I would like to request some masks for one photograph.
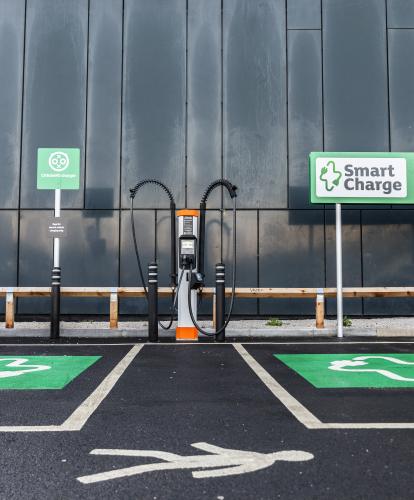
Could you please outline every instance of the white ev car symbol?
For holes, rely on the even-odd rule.
[[[334,371],[355,372],[374,372],[393,380],[404,381],[410,381],[414,382],[414,378],[407,378],[399,375],[389,370],[364,368],[354,368],[357,367],[369,365],[370,364],[365,361],[371,359],[376,360],[381,359],[396,365],[414,365],[414,362],[409,362],[401,360],[400,359],[388,356],[378,356],[369,355],[365,356],[359,356],[355,357],[351,360],[337,360],[330,363],[329,369]]]
[[[31,372],[47,370],[51,368],[51,366],[43,365],[37,365],[25,364],[30,360],[23,358],[19,358],[0,358],[0,362],[8,362],[5,366],[5,368],[22,368],[19,370],[0,370],[0,378],[14,377],[26,374]]]

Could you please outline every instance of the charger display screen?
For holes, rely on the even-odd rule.
[[[181,240],[181,252],[179,253],[186,254],[194,254],[195,250],[195,241],[193,240]]]

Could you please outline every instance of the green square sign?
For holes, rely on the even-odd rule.
[[[37,155],[37,189],[50,189],[48,190],[63,189],[74,190],[79,189],[80,179],[80,149],[74,148],[39,148]]]
[[[273,355],[317,388],[395,388],[414,387],[414,354],[376,354],[303,354]]]
[[[9,389],[22,390],[45,389],[62,389],[80,374],[102,357],[100,356],[44,356],[8,355],[6,356],[0,355],[0,390]]]

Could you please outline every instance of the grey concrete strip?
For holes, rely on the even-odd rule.
[[[229,338],[238,338],[242,339],[255,338],[266,339],[289,338],[331,338],[336,336],[337,332],[335,328],[326,328],[322,329],[310,328],[230,328],[226,329],[226,336]],[[97,338],[101,339],[124,338],[144,338],[148,336],[148,332],[146,328],[109,329],[105,328],[63,328],[61,331],[61,338]],[[348,327],[343,330],[346,337],[414,337],[414,330],[409,328],[366,328]],[[7,329],[1,326],[0,331],[0,338],[49,338],[50,332],[48,328],[23,328]],[[171,330],[165,331],[160,329],[159,334],[159,339],[175,339],[175,330]]]
[[[377,328],[376,333],[377,337],[414,337],[414,329],[412,328]]]

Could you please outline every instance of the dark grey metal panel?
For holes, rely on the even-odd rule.
[[[325,151],[387,151],[389,147],[388,104],[387,84],[385,6],[384,0],[362,0],[356,1],[331,0],[323,2],[323,36],[324,84],[325,138]]]
[[[236,287],[258,287],[258,260],[257,255],[258,251],[257,242],[258,230],[257,226],[258,220],[257,215],[257,211],[249,211],[241,210],[237,212],[236,229],[237,244],[236,255]],[[232,212],[228,210],[223,214],[223,260],[226,265],[226,286],[230,288],[232,279],[233,239],[232,226],[233,222]],[[258,313],[258,301],[254,299],[236,299],[233,313],[241,315],[253,315]]]
[[[67,226],[67,238],[62,238],[61,247],[62,286],[118,286],[118,212],[112,211],[74,211],[70,210],[61,212]],[[52,214],[48,211],[23,211],[21,218],[20,243],[20,267],[19,284],[23,286],[50,286],[53,240],[47,237],[47,216]],[[81,299],[62,298],[62,314],[108,314],[109,308],[109,299]],[[36,314],[49,311],[49,300],[31,299],[19,302],[19,312]]]
[[[38,147],[68,147],[81,148],[81,165],[84,164],[87,56],[88,0],[27,0],[27,26],[26,35],[23,143],[21,190],[22,195],[21,202],[22,208],[37,208],[52,207],[54,203],[53,191],[36,189],[36,160]],[[62,194],[62,207],[83,208],[83,188],[78,191],[68,191]],[[81,186],[83,186],[83,168],[81,168]]]
[[[122,26],[123,0],[91,0],[90,4],[88,94],[86,165],[85,181],[86,185],[85,198],[85,208],[117,208],[119,204],[120,160],[121,98],[122,63]]]
[[[18,231],[18,211],[1,210],[0,213],[0,233],[2,236],[0,240],[0,259],[1,263],[0,270],[0,280],[1,286],[17,286],[17,263]]]
[[[388,28],[414,28],[414,4],[413,0],[387,0],[388,4]]]
[[[208,210],[206,216],[206,230],[205,253],[205,277],[206,286],[215,287],[215,265],[221,261],[222,246],[221,229],[221,212],[214,210]],[[204,314],[211,318],[213,313],[212,300],[204,298],[198,310],[199,314]]]
[[[239,208],[283,208],[287,206],[286,81],[285,0],[264,0],[260,2],[253,2],[249,0],[225,0],[224,8],[224,175],[239,186]]]
[[[122,164],[122,194],[123,206],[129,206],[128,191],[137,181],[147,178],[156,178],[169,186],[175,195],[178,206],[184,206],[185,176],[185,93],[186,33],[186,0],[125,0],[124,71]],[[143,190],[137,199],[136,206],[146,208],[169,207],[168,199],[148,189]]]
[[[259,253],[260,257],[259,272],[259,287],[323,287],[325,282],[324,265],[324,219],[322,210],[314,210],[298,211],[292,210],[288,211],[261,211],[259,215]],[[303,314],[315,315],[315,300],[297,299],[262,299],[260,303],[260,314],[278,314],[282,315]]]
[[[412,151],[414,147],[414,136],[413,132],[414,126],[414,66],[413,61],[414,39],[414,30],[389,30],[389,52],[390,104],[391,146],[393,151]]]
[[[345,210],[342,215],[343,264],[343,286],[362,286],[361,242],[360,210]],[[325,217],[326,265],[326,287],[336,287],[336,257],[335,216],[335,212],[331,211],[326,211]],[[344,313],[358,315],[362,314],[362,299],[344,299]],[[327,299],[327,314],[336,314],[336,299]]]
[[[288,29],[321,29],[321,0],[287,0],[287,19]]]
[[[190,0],[188,4],[188,69],[187,73],[188,95],[187,178],[187,205],[191,207],[199,206],[201,196],[210,182],[221,177],[222,168],[221,151],[221,0]],[[221,207],[220,191],[216,190],[209,200],[209,207]]]
[[[43,210],[41,211],[23,211],[20,213],[19,268],[19,277],[18,282],[19,286],[50,286],[52,265],[53,263],[53,241],[48,238],[46,220],[53,215],[52,211]],[[50,298],[26,298],[18,300],[18,313],[45,314],[50,312]],[[64,276],[65,270],[62,271]],[[62,248],[66,245],[62,244]]]
[[[156,251],[158,267],[158,274],[159,286],[169,286],[170,282],[170,276],[169,278],[170,268],[170,211],[158,210],[156,216],[156,244],[157,248]],[[159,299],[158,305],[160,314],[170,314],[171,302],[171,298]]]
[[[133,286],[142,287],[139,274],[137,262],[134,250],[131,228],[130,215],[130,211],[122,211],[121,216],[120,268],[120,286]],[[139,248],[145,281],[147,282],[147,264],[155,259],[155,212],[148,210],[136,210],[134,212],[137,240]],[[134,298],[130,299],[121,299],[120,304],[120,314],[147,314],[147,303],[145,298]]]
[[[288,66],[289,70],[288,105],[289,159],[289,208],[300,208],[309,207],[309,190],[308,157],[310,152],[323,150],[322,84],[321,37],[321,32],[301,30],[288,32]]]
[[[3,0],[0,4],[0,106],[0,159],[1,171],[0,194],[0,208],[17,208],[19,201],[19,184],[20,164],[22,97],[23,73],[24,32],[25,12],[25,0]]]
[[[62,286],[118,286],[119,211],[100,211],[85,210],[83,211],[65,211],[64,214],[66,218],[68,227],[68,236],[62,243]],[[62,303],[62,313],[93,314],[108,314],[110,302],[106,299],[64,299]]]
[[[377,210],[373,211],[365,210],[362,214],[363,277],[365,286],[412,286],[414,282],[414,260],[413,256],[414,240],[414,210]],[[413,315],[414,308],[412,299],[404,299],[400,298],[390,299],[374,298],[376,299],[364,299],[364,313],[368,315]]]

